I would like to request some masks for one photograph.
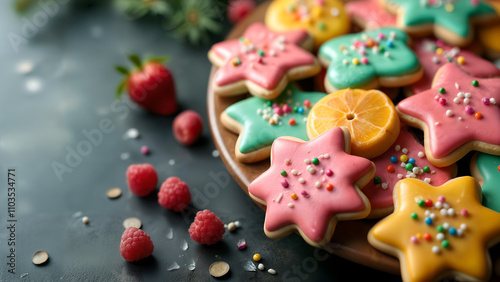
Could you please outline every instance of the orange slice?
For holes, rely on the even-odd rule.
[[[307,132],[310,139],[314,138],[334,127],[346,127],[349,131],[351,135],[351,153],[360,156],[371,159],[380,155],[386,151],[395,141],[399,135],[400,125],[399,118],[392,101],[383,92],[376,90],[349,89],[349,88],[329,94],[317,102],[312,108],[309,114],[307,122]]]

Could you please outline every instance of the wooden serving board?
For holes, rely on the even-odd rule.
[[[270,164],[269,160],[262,161],[254,164],[243,164],[236,160],[235,155],[235,146],[238,135],[226,130],[221,123],[219,118],[222,112],[229,106],[240,100],[244,99],[246,96],[230,97],[221,97],[214,95],[211,85],[216,68],[212,67],[209,80],[207,97],[207,101],[209,124],[213,139],[223,161],[229,171],[244,191],[248,194],[248,186],[255,178],[268,169]],[[379,252],[370,246],[367,241],[367,233],[377,220],[358,220],[356,221],[339,221],[336,227],[335,232],[331,241],[324,249],[329,252],[349,260],[380,270],[396,274],[400,274],[399,265],[399,261],[395,258]],[[252,23],[264,21],[265,12],[270,2],[267,2],[257,7],[255,11],[241,23],[236,26],[228,35],[226,39],[234,39],[240,37],[248,26]],[[256,203],[263,209],[265,210],[265,206]]]

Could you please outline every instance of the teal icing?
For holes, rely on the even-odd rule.
[[[482,187],[482,191],[483,197],[482,204],[486,207],[491,209],[497,212],[500,212],[500,171],[497,169],[500,165],[500,156],[496,156],[479,152],[476,159],[477,166],[484,180],[484,183]]]
[[[407,46],[408,36],[401,30],[394,28],[380,28],[380,29],[354,34],[347,35],[335,38],[328,41],[320,47],[319,54],[325,59],[330,61],[326,76],[330,83],[337,89],[354,88],[360,88],[371,80],[379,76],[398,76],[412,73],[418,70],[420,63],[417,57],[411,49]],[[379,45],[383,47],[383,51],[376,53],[373,52],[373,48],[365,48],[366,54],[361,56],[359,49],[351,50],[350,48],[354,41],[366,42],[361,38],[367,36],[373,39],[377,39],[380,33],[384,33],[385,39],[379,39]],[[354,65],[352,61],[355,57],[360,60],[363,56],[369,60],[369,64],[362,64]],[[392,42],[393,46],[389,48],[389,35],[392,31],[396,35]],[[342,46],[346,48],[347,52],[340,50]],[[347,64],[343,63],[345,59],[349,62]],[[388,57],[384,52],[389,52]]]
[[[251,97],[236,103],[228,107],[225,111],[228,116],[235,120],[243,126],[243,130],[240,134],[239,152],[244,153],[250,153],[271,145],[276,138],[284,136],[291,136],[305,140],[309,140],[306,129],[306,123],[303,118],[307,118],[310,108],[318,101],[326,95],[325,93],[313,92],[303,92],[298,90],[293,84],[289,84],[277,99],[271,100],[271,103],[283,104],[288,104],[291,108],[295,107],[297,102],[302,107],[305,100],[309,100],[312,105],[308,108],[304,108],[305,110],[303,114],[296,112],[289,113],[280,117],[281,126],[280,124],[271,125],[268,121],[264,119],[262,114],[256,113],[259,109],[263,110],[269,108],[268,101],[257,97]],[[296,125],[289,125],[288,121],[292,118],[296,120]]]
[[[486,14],[496,14],[494,9],[488,4],[481,1],[477,5],[473,5],[471,0],[457,0],[450,3],[453,7],[453,10],[449,12],[445,10],[445,2],[441,5],[430,5],[432,4],[423,5],[421,0],[386,0],[405,9],[402,22],[406,26],[415,26],[432,23],[439,25],[456,34],[462,37],[467,37],[470,32],[469,18]]]

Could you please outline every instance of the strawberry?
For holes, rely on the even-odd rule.
[[[136,67],[131,72],[124,67],[117,65],[116,70],[126,76],[118,88],[118,98],[126,86],[130,99],[145,109],[156,114],[165,115],[171,115],[177,112],[178,107],[177,102],[174,81],[172,74],[163,64],[166,58],[158,58],[150,59],[143,63],[137,55],[133,54],[128,57]]]

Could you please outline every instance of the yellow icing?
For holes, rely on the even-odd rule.
[[[500,237],[500,214],[482,206],[480,202],[481,193],[480,186],[474,178],[468,176],[453,179],[438,187],[434,187],[416,179],[405,179],[397,183],[394,192],[395,212],[375,225],[369,232],[369,240],[374,246],[399,257],[401,264],[401,270],[404,281],[430,281],[443,278],[444,274],[452,272],[458,273],[467,280],[474,279],[487,280],[490,274],[490,260],[486,249]],[[456,214],[452,216],[442,216],[440,210],[435,208],[421,207],[417,204],[417,199],[432,199],[434,204],[440,195],[444,196],[451,207],[455,210]],[[451,247],[444,249],[436,236],[438,234],[437,227],[445,222],[449,223],[451,227],[459,228],[462,223],[468,225],[461,236],[453,236],[444,231],[445,239],[449,241]],[[425,223],[425,210],[429,210],[436,215],[434,222],[431,226]],[[428,232],[432,237],[431,241],[425,241],[422,236]],[[440,248],[440,253],[433,253],[431,248],[437,244]],[[416,236],[420,240],[415,244],[410,241],[411,236]],[[467,209],[468,217],[461,214],[461,209]],[[412,219],[411,214],[415,212],[418,214],[418,219]]]
[[[482,27],[479,30],[479,38],[482,43],[486,48],[495,51],[499,51],[500,53],[500,40],[498,40],[500,33],[500,25],[498,24],[496,25],[490,25]],[[500,16],[500,1],[487,1],[495,10]]]
[[[314,39],[316,50],[323,43],[332,38],[348,33],[350,29],[350,20],[342,2],[337,0],[311,0],[307,1],[289,0],[275,0],[270,5],[267,11],[265,21],[267,26],[272,30],[279,32],[283,32],[300,29],[305,29]]]

